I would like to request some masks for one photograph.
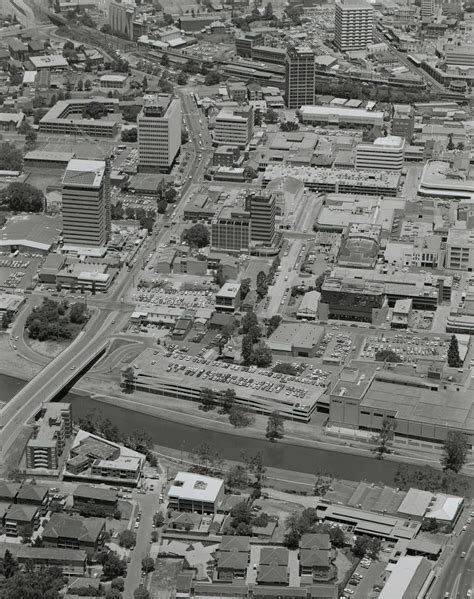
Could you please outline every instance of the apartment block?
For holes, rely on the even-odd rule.
[[[286,103],[287,107],[297,109],[304,105],[311,105],[314,103],[315,85],[315,56],[314,52],[310,47],[292,47],[288,49],[285,61],[285,85]]]
[[[234,145],[240,147],[245,147],[250,141],[252,137],[254,120],[253,109],[251,106],[234,106],[230,107],[224,107],[217,115],[215,121],[214,140],[216,144]]]
[[[448,238],[446,244],[446,269],[461,270],[472,272],[474,268],[474,231],[459,229],[451,229],[448,234]]]
[[[66,249],[85,247],[99,248],[105,246],[110,234],[110,190],[108,165],[103,160],[88,160],[74,159],[69,162],[62,180],[63,241]]]
[[[59,459],[63,452],[65,445],[66,439],[70,437],[72,433],[72,415],[70,405],[65,403],[52,403],[47,406],[40,424],[34,431],[32,437],[28,442],[26,448],[26,463],[27,469],[45,468],[46,469],[57,469],[59,466]]]
[[[139,158],[138,167],[139,172],[158,173],[156,172],[169,173],[180,150],[181,144],[181,100],[174,98],[168,94],[153,94],[144,96],[144,102],[142,110],[137,118],[137,123]]]
[[[404,163],[404,158],[405,140],[397,136],[378,137],[373,143],[364,143],[356,145],[356,160],[355,165],[357,170],[385,169],[386,170],[401,171]]]
[[[251,239],[251,228],[250,215],[248,212],[238,209],[234,210],[229,207],[224,207],[221,212],[211,223],[211,247],[214,249],[238,253],[249,251]]]
[[[372,6],[363,0],[343,0],[335,4],[335,32],[334,43],[341,52],[366,49],[369,44],[373,42],[374,11]]]

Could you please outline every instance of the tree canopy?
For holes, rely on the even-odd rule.
[[[200,224],[196,224],[185,231],[184,238],[189,244],[189,245],[201,248],[209,245],[210,237],[208,228],[204,225]]]
[[[45,198],[42,192],[33,186],[26,183],[18,182],[13,182],[8,185],[8,187],[0,192],[0,206],[4,207],[9,210],[16,212],[32,212],[37,213],[43,210]]]
[[[460,431],[450,430],[443,445],[443,452],[441,462],[444,470],[450,470],[457,473],[461,470],[466,461],[469,448],[469,443],[466,435]]]

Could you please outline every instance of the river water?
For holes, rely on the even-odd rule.
[[[392,485],[398,466],[396,462],[378,460],[370,456],[351,455],[334,451],[304,447],[285,443],[271,443],[264,439],[243,438],[229,433],[210,431],[148,415],[91,399],[88,395],[81,395],[69,392],[61,401],[67,401],[71,403],[74,419],[80,418],[95,409],[100,409],[104,416],[108,418],[123,432],[129,432],[135,429],[142,429],[148,432],[157,445],[190,452],[203,441],[208,442],[223,459],[239,461],[242,448],[249,454],[253,455],[259,451],[263,452],[265,466],[306,473],[329,472],[339,478],[358,481],[363,480],[370,482]],[[0,398],[7,402],[23,385],[23,381],[0,374]]]

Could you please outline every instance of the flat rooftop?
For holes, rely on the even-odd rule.
[[[38,214],[31,214],[29,215],[19,215],[11,217],[0,231],[0,246],[15,245],[24,245],[34,249],[45,251],[49,250],[62,231],[62,222],[60,216],[49,216]]]
[[[88,187],[99,188],[103,179],[105,171],[105,161],[92,160],[72,159],[68,164],[62,181],[63,185],[70,186],[80,187],[84,186]]]
[[[188,472],[178,472],[168,492],[168,496],[174,498],[207,502],[212,503],[216,501],[224,485],[224,481],[221,479]]]

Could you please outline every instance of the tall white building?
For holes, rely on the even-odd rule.
[[[356,159],[355,166],[357,170],[383,169],[388,170],[401,171],[404,163],[405,143],[405,139],[397,136],[378,137],[373,143],[361,143],[356,146]]]
[[[341,52],[364,49],[373,42],[374,11],[371,5],[363,0],[341,0],[335,4],[335,34],[334,41],[336,46]]]
[[[245,147],[251,140],[253,133],[253,126],[254,118],[252,106],[239,106],[237,107],[224,107],[218,114],[215,119],[214,140],[217,144],[234,145],[241,147]]]
[[[157,173],[161,172],[168,173],[171,169],[181,147],[181,100],[174,98],[170,94],[144,95],[143,107],[137,118],[137,123],[139,158],[138,167],[139,172]]]
[[[65,248],[71,250],[82,247],[97,248],[105,247],[110,234],[110,197],[109,174],[106,162],[102,160],[89,160],[73,159],[69,161],[62,182],[62,205],[63,227],[63,240]]]
[[[433,0],[421,0],[421,17],[424,18],[429,18],[434,16],[435,8],[435,1]]]

